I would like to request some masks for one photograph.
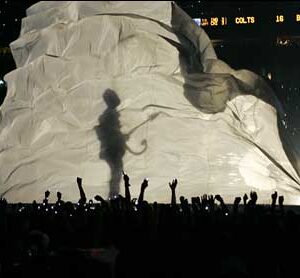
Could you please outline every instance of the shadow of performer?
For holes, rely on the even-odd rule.
[[[107,107],[103,114],[99,118],[99,125],[96,129],[97,134],[100,141],[101,142],[100,159],[105,160],[109,166],[111,174],[109,185],[109,197],[119,194],[120,181],[122,177],[123,163],[123,157],[125,153],[126,149],[126,135],[123,135],[121,131],[121,126],[119,118],[120,116],[117,108],[120,104],[120,100],[116,92],[108,88],[103,94],[103,98],[107,106]]]
[[[135,155],[139,155],[145,152],[147,148],[147,141],[142,139],[141,144],[143,146],[142,150],[136,152],[132,150],[129,146],[125,143],[136,130],[147,122],[154,119],[157,115],[156,114],[140,124],[134,128],[127,134],[123,134],[121,131],[120,115],[117,109],[121,102],[116,92],[108,88],[103,94],[103,98],[107,106],[106,110],[103,113],[99,118],[99,125],[95,128],[99,141],[101,142],[100,159],[105,160],[109,166],[111,174],[109,185],[109,198],[119,194],[120,188],[120,183],[122,178],[123,168],[123,157],[127,151]]]

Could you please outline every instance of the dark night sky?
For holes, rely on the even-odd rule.
[[[272,76],[270,81],[283,105],[287,113],[287,128],[296,142],[300,142],[300,80],[299,75],[300,55],[300,19],[297,23],[295,19],[296,14],[300,14],[300,1],[290,2],[286,1],[276,2],[265,1],[227,2],[205,1],[176,1],[192,18],[210,18],[220,17],[227,17],[227,26],[207,26],[203,27],[213,40],[219,39],[215,47],[218,57],[226,62],[236,69],[244,68],[249,69],[267,78]],[[18,38],[21,25],[21,19],[26,16],[26,8],[38,1],[19,1],[1,0],[0,5],[0,78],[16,67],[7,48],[10,42]],[[255,16],[255,24],[235,24],[235,17],[245,18],[249,16]],[[284,15],[284,22],[276,22],[280,15]],[[0,92],[3,97],[3,88]],[[300,143],[298,148],[300,153]]]

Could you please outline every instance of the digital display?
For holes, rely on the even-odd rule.
[[[276,23],[280,23],[284,22],[285,19],[284,15],[276,15]]]
[[[253,16],[248,16],[246,17],[235,17],[235,24],[254,24],[255,22],[255,17]]]
[[[288,22],[291,23],[300,23],[300,13],[294,13],[292,14],[276,14],[272,16],[268,17],[261,15],[255,15],[251,14],[247,15],[227,16],[224,15],[220,16],[203,17],[194,19],[197,24],[202,27],[218,27],[223,26],[246,25],[256,25],[260,22],[262,24],[268,23],[271,24],[276,24],[280,25]]]
[[[203,27],[208,26],[225,26],[229,24],[227,23],[232,23],[237,25],[246,24],[252,24],[256,23],[256,19],[255,16],[238,16],[233,18],[229,18],[226,16],[222,16],[218,17],[211,17],[203,18],[199,19],[200,24],[197,24]],[[194,19],[195,21],[197,20],[195,19]]]
[[[201,18],[200,21],[200,26],[224,26],[228,24],[228,20],[227,17],[223,16],[219,17],[215,17]]]

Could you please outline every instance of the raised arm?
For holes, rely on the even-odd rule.
[[[271,211],[274,212],[276,207],[277,196],[278,196],[277,192],[275,191],[271,196],[272,200],[271,207]]]
[[[284,200],[284,196],[279,196],[279,199],[278,199],[280,211],[282,213],[284,213],[284,205],[283,204]]]
[[[214,198],[218,201],[219,201],[222,211],[226,214],[227,213],[228,215],[228,211],[229,211],[222,197],[218,194],[214,196],[216,197]]]
[[[175,206],[176,204],[176,188],[178,181],[177,183],[177,179],[173,179],[172,183],[169,183],[169,187],[171,188],[171,204]]]
[[[128,203],[132,202],[131,201],[131,196],[129,188],[130,186],[129,180],[129,176],[123,171],[123,177],[125,189],[125,198]]]
[[[80,194],[80,198],[79,202],[81,205],[86,203],[86,196],[82,186],[82,178],[78,177],[77,178],[77,183]]]
[[[234,214],[237,214],[238,212],[238,207],[242,199],[240,198],[242,197],[236,197],[234,201],[233,210]]]
[[[144,179],[141,185],[141,188],[138,200],[138,205],[141,205],[144,199],[144,192],[146,188],[147,186],[148,188],[148,179]]]

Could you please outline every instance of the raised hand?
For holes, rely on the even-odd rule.
[[[82,184],[82,178],[78,177],[77,178],[77,184],[81,186]]]
[[[239,205],[239,204],[241,201],[241,197],[236,197],[234,201],[234,205]]]
[[[57,192],[57,197],[58,201],[61,201],[62,197],[62,193],[61,192]]]
[[[129,176],[123,171],[123,178],[125,186],[125,198],[128,203],[130,203],[131,199],[131,196],[129,188],[130,186],[129,180]]]
[[[173,179],[171,184],[170,182],[169,184],[169,188],[170,186],[171,190],[175,190],[178,182],[177,179]]]
[[[138,200],[138,204],[141,205],[144,199],[144,192],[146,188],[147,186],[148,188],[148,179],[144,179],[141,185],[141,189]]]
[[[207,206],[208,206],[208,199],[207,194],[205,194],[200,197],[201,199],[201,207],[204,208]]]
[[[271,196],[272,200],[272,204],[274,204],[275,206],[276,202],[278,195],[276,190]]]
[[[221,203],[224,203],[223,199],[218,193],[216,196],[215,194],[215,199]]]
[[[84,190],[82,186],[82,178],[78,177],[77,178],[77,183],[80,195],[79,203],[82,205],[85,204],[87,199],[86,200],[86,196]]]
[[[171,183],[169,183],[169,187],[171,188],[172,195],[171,193],[171,204],[175,206],[176,204],[176,194],[175,190],[178,182],[177,179],[173,179]]]
[[[278,201],[280,206],[283,206],[284,198],[284,196],[279,196],[279,197]]]
[[[96,195],[94,198],[95,200],[100,202],[104,202],[104,200],[100,195]]]
[[[208,198],[208,203],[211,209],[215,208],[214,207],[214,196],[213,195],[209,195]]]
[[[252,204],[256,204],[257,198],[258,200],[257,193],[255,191],[251,191],[250,193],[250,197],[252,202]]]
[[[45,199],[47,199],[50,195],[50,191],[48,189],[45,193]]]
[[[123,170],[123,178],[125,185],[126,186],[130,186],[129,181],[129,177]]]
[[[201,196],[201,203],[205,202],[206,204],[207,200],[207,194],[205,194]]]
[[[48,197],[50,196],[50,192],[48,189],[45,193],[45,197],[43,201],[44,205],[47,205],[48,203]]]
[[[141,185],[141,190],[144,191],[148,186],[148,179],[144,179]]]
[[[239,204],[241,201],[242,200],[241,197],[236,197],[234,201],[234,204],[233,209],[234,213],[237,213],[238,212],[238,208]]]
[[[243,200],[244,205],[246,205],[247,204],[248,196],[249,195],[245,194],[244,193]]]

